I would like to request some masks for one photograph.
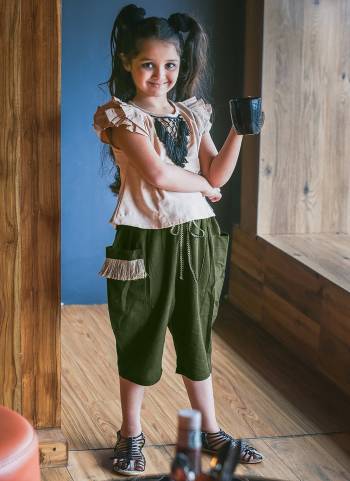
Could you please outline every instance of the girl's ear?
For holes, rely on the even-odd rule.
[[[131,70],[130,64],[126,57],[124,53],[120,53],[119,55],[122,62],[123,66],[126,71],[130,72]]]

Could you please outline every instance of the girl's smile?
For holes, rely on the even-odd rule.
[[[161,87],[165,85],[168,85],[168,82],[160,84],[159,83],[149,82],[149,84],[155,87]]]

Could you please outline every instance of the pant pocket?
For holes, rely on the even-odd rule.
[[[213,261],[214,279],[213,305],[212,310],[211,323],[213,324],[217,316],[219,305],[220,298],[225,276],[226,263],[227,259],[229,242],[230,236],[227,232],[220,231],[219,234],[213,234],[214,255],[212,261]]]
[[[107,279],[107,296],[109,313],[113,329],[117,330],[124,318],[132,316],[141,316],[145,309],[149,304],[149,276],[146,270],[142,248],[132,249],[125,249],[115,245],[106,246],[106,258],[98,274]]]
[[[134,280],[144,278],[148,276],[146,270],[141,248],[133,249],[125,249],[114,245],[106,246],[106,259],[98,274],[104,277],[117,280]]]

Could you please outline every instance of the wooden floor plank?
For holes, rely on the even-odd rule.
[[[220,366],[228,355],[228,366],[236,366],[242,374],[241,378],[247,378],[245,389],[242,388],[242,396],[249,401],[249,405],[259,418],[253,424],[255,436],[267,436],[324,433],[350,430],[349,398],[330,381],[320,374],[306,366],[256,324],[228,303],[224,302],[220,307],[220,317],[214,326],[216,347],[213,357],[213,363],[224,377],[225,370]],[[223,381],[215,387],[217,392],[221,392]],[[222,398],[221,394],[217,397],[220,403]],[[247,436],[242,431],[241,436]]]
[[[267,462],[258,463],[253,465],[239,464],[234,473],[241,476],[247,475],[254,476],[261,476],[291,481],[299,481],[299,479],[288,466],[286,463],[282,462],[278,456],[270,446],[262,439],[254,439],[254,446],[263,452],[266,458]],[[212,458],[209,454],[202,454],[202,471],[208,471],[210,466],[210,462]],[[175,453],[175,447],[166,447],[170,457],[173,457]]]
[[[288,465],[295,475],[302,481],[349,481],[350,477],[350,433],[344,433],[333,435],[321,435],[271,439],[265,441],[266,443],[282,462]]]
[[[120,478],[125,479],[125,475],[119,475],[111,471],[111,466],[112,460],[108,459],[114,452],[110,449],[92,450],[76,451],[70,452],[69,463],[67,468],[71,476],[74,481],[84,481],[88,480],[101,481],[109,481]],[[146,461],[146,470],[142,475],[150,475],[162,472],[168,472],[171,460],[169,455],[164,446],[150,446],[143,449]]]
[[[69,472],[68,469],[64,467],[65,468],[43,468],[40,470],[41,474],[41,481],[74,481]]]

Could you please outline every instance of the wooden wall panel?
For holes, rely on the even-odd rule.
[[[61,7],[60,0],[23,0],[19,1],[1,0],[1,41],[4,66],[0,84],[1,145],[1,160],[0,193],[1,197],[0,236],[0,260],[2,288],[0,328],[0,356],[4,364],[0,372],[0,402],[24,415],[36,428],[60,427],[61,404],[60,399],[60,325],[60,123]]]
[[[252,236],[248,235],[244,232],[236,225],[234,228],[234,235],[235,243],[232,245],[231,260],[235,259],[235,266],[239,267],[243,271],[247,272],[251,277],[261,283],[264,279],[264,274],[262,264],[265,251],[264,245],[260,242],[256,243],[256,236]]]
[[[323,294],[323,309],[321,319],[322,336],[320,340],[319,363],[321,370],[329,377],[335,378],[339,384],[345,385],[349,393],[350,391],[350,298],[350,294],[332,283],[329,283],[325,288]]]
[[[0,114],[2,127],[0,131],[0,160],[1,164],[0,187],[0,276],[1,280],[0,317],[0,403],[20,411],[22,402],[21,377],[21,357],[20,318],[18,308],[18,284],[20,269],[20,254],[19,221],[20,213],[18,183],[18,173],[20,169],[20,108],[20,85],[17,81],[18,72],[17,67],[20,60],[20,7],[17,1],[1,0],[0,17],[0,45],[7,48],[1,48],[1,64],[3,81],[0,82]]]
[[[348,0],[301,1],[289,0],[278,1],[264,0],[264,10],[262,84],[262,96],[266,118],[260,139],[260,160],[257,231],[259,235],[268,234],[339,232],[349,233],[350,221],[349,203],[350,199],[350,137],[347,127],[350,123],[350,4]],[[255,55],[258,62],[261,54],[258,48]]]
[[[22,225],[21,246],[21,307],[20,312],[22,329],[21,340],[23,359],[22,385],[24,398],[22,408],[27,417],[32,420],[36,427],[60,427],[61,406],[60,401],[60,209],[60,68],[61,57],[59,33],[60,11],[60,0],[52,0],[44,2],[23,0],[21,4],[21,93],[20,115],[21,127],[20,216]]]
[[[349,319],[350,293],[325,278],[279,248],[258,237],[254,238],[237,227],[233,230],[232,243],[233,248],[231,260],[228,298],[231,303],[256,322],[308,365],[324,374],[348,394],[350,395],[350,328]]]
[[[264,0],[245,0],[245,14],[246,18],[245,27],[245,50],[244,73],[244,96],[261,96],[262,54],[263,28],[264,4]],[[241,175],[241,185],[240,224],[245,233],[256,234],[257,228],[258,185],[259,181],[259,161],[260,135],[258,136],[246,136],[243,141],[240,156],[242,160]]]
[[[271,334],[278,339],[291,350],[298,353],[301,358],[315,363],[317,361],[320,339],[320,325],[316,320],[306,315],[293,304],[266,285],[263,285],[262,299],[261,301],[263,306],[262,311],[261,325]]]
[[[264,274],[264,284],[285,299],[292,305],[296,306],[299,311],[319,322],[322,310],[320,300],[322,296],[323,280],[319,275],[291,256],[266,242],[261,240],[265,247],[264,252],[264,264],[263,268]]]
[[[331,328],[332,334],[350,346],[350,310],[349,293],[330,282],[324,289],[323,295],[324,303],[324,308],[320,319],[322,326],[326,329]]]
[[[263,307],[262,300],[262,296],[263,284],[257,281],[243,270],[239,269],[236,264],[232,263],[230,271],[229,288],[229,295],[231,298],[231,292],[234,292],[234,301],[240,310],[259,323],[262,318],[262,311]]]

